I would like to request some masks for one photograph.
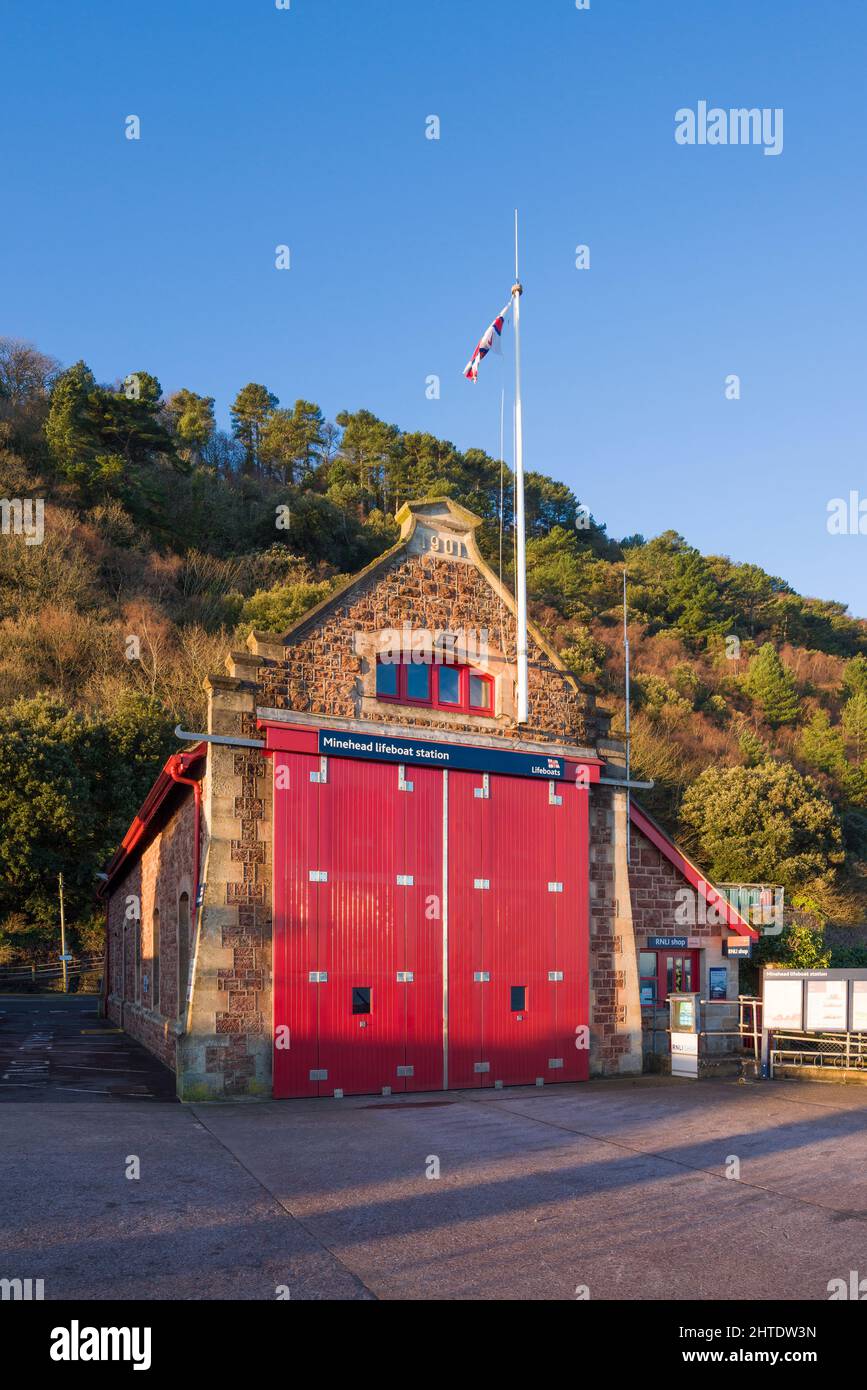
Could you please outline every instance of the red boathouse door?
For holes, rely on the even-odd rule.
[[[279,1097],[413,1091],[587,1079],[589,1059],[580,1031],[588,1023],[588,789],[577,784],[332,757],[320,759],[313,732],[294,732],[274,754],[274,1096]]]

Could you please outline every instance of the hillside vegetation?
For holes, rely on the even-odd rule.
[[[200,728],[205,715],[201,680],[252,627],[280,633],[345,575],[362,567],[396,540],[395,512],[407,498],[448,494],[483,517],[480,543],[493,568],[499,567],[501,465],[485,453],[383,422],[366,410],[343,411],[330,423],[313,401],[280,402],[263,384],[245,384],[233,401],[231,433],[215,427],[214,400],[184,389],[165,395],[156,376],[141,370],[101,385],[83,361],[66,368],[32,346],[0,339],[0,499],[45,499],[44,539],[36,545],[15,532],[14,509],[4,506],[0,560],[0,960],[55,950],[56,876],[62,869],[81,945],[94,945],[93,894],[96,873],[115,846],[175,741],[174,724]],[[622,570],[627,570],[634,679],[633,770],[657,785],[645,799],[715,879],[776,881],[820,918],[853,923],[863,919],[867,834],[867,623],[850,617],[845,603],[805,597],[758,566],[701,554],[676,533],[612,540],[569,488],[539,472],[527,478],[528,584],[535,621],[623,731]],[[511,475],[504,478],[505,578],[511,578]]]

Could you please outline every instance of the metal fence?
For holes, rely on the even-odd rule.
[[[740,995],[736,998],[720,1000],[700,999],[702,1027],[699,1031],[701,1055],[718,1057],[725,1052],[737,1054],[751,1053],[757,1065],[760,1063],[762,1032],[762,1000],[756,996]],[[642,1005],[642,1020],[645,1058],[668,1053],[670,1049],[669,1039],[670,1029],[667,1003],[659,1005],[655,1002]]]
[[[768,926],[783,926],[785,903],[785,890],[783,886],[763,883],[758,884],[744,883],[718,883],[713,885],[725,897],[730,905],[751,925],[757,928]]]
[[[64,967],[63,962],[50,962],[46,963],[0,967],[0,987],[19,985],[35,985],[63,977]],[[102,970],[104,961],[102,955],[93,957],[75,958],[66,964],[67,976],[87,974]]]
[[[701,999],[702,1021],[706,1024],[713,1021],[712,1009],[728,1010],[727,1016],[720,1013],[720,1027],[702,1027],[700,1036],[704,1041],[704,1052],[714,1051],[708,1045],[708,1040],[733,1038],[740,1041],[740,1051],[751,1051],[758,1067],[760,1061],[762,1032],[761,1025],[762,1000],[758,997],[739,995],[736,999],[716,1000]],[[737,1025],[730,1028],[725,1026],[730,1020],[733,1024],[736,1017]]]
[[[771,1077],[776,1067],[818,1067],[830,1070],[867,1070],[867,1033],[786,1033],[774,1032],[769,1053]]]

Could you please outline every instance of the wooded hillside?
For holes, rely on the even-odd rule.
[[[0,342],[0,499],[45,499],[44,539],[37,545],[14,533],[14,510],[4,508],[0,558],[0,960],[55,949],[56,874],[63,870],[82,946],[96,943],[100,924],[91,922],[96,873],[117,843],[166,755],[175,749],[174,724],[200,728],[205,714],[201,681],[253,627],[280,633],[344,574],[359,569],[395,541],[394,513],[406,499],[448,493],[483,517],[480,544],[495,570],[500,564],[500,499],[503,486],[504,576],[511,581],[511,476],[489,455],[381,421],[365,409],[341,412],[332,423],[313,401],[280,402],[264,384],[243,385],[231,406],[232,432],[215,427],[214,400],[184,389],[165,395],[155,375],[141,370],[101,385],[83,361],[66,368],[31,346],[3,338]],[[527,478],[528,580],[532,615],[578,676],[594,686],[621,732],[623,669],[620,598],[623,568],[627,569],[635,702],[633,764],[636,775],[657,782],[646,801],[715,878],[778,881],[796,898],[839,923],[863,920],[867,831],[867,624],[848,615],[846,603],[802,596],[758,566],[701,554],[676,533],[612,540],[569,488],[540,472]]]

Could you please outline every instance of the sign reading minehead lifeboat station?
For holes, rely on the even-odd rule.
[[[448,498],[404,504],[399,542],[280,637],[253,633],[247,651],[228,653],[225,673],[208,677],[208,730],[169,759],[107,869],[107,1014],[175,1069],[181,1099],[326,1096],[573,1082],[642,1070],[642,999],[681,990],[707,991],[713,968],[715,996],[737,997],[737,965],[723,951],[727,938],[757,935],[626,791],[624,746],[609,737],[609,719],[531,624],[526,637],[526,718],[519,719],[518,604],[482,559],[474,537],[479,519]],[[390,659],[393,632],[407,626],[414,632],[458,634],[445,660]],[[718,909],[700,913],[684,938],[676,930],[685,887]]]

